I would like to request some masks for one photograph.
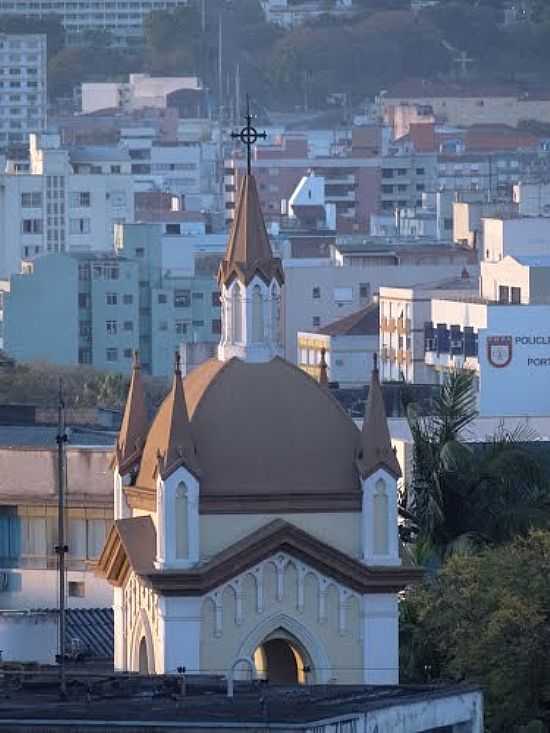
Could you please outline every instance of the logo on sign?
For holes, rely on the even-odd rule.
[[[490,364],[496,368],[502,368],[507,366],[510,362],[512,358],[512,346],[513,340],[511,336],[492,336],[487,338],[487,356]]]

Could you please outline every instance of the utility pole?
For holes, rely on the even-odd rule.
[[[60,681],[60,694],[61,698],[66,698],[65,655],[65,556],[68,551],[68,547],[65,543],[65,485],[66,481],[65,468],[65,445],[67,441],[67,436],[65,424],[65,408],[63,394],[63,383],[60,378],[59,385],[58,410],[58,431],[56,439],[57,445],[58,471],[58,543],[55,548],[58,558],[59,586],[59,647],[57,660],[59,665]]]

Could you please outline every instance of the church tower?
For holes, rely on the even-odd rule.
[[[218,352],[218,359],[224,362],[235,356],[244,361],[254,363],[270,361],[274,357],[282,354],[281,294],[284,278],[281,260],[273,255],[262,214],[254,175],[250,173],[244,176],[240,187],[238,203],[225,257],[220,265],[218,276],[221,294],[222,318],[222,332]]]

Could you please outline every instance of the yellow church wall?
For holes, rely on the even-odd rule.
[[[296,639],[310,658],[313,670],[310,682],[359,683],[363,681],[363,644],[361,639],[360,598],[291,558],[279,555],[232,582],[212,593],[203,601],[202,628],[200,648],[201,668],[204,672],[227,673],[233,662],[242,655],[253,655],[254,651],[250,644],[264,642],[263,632],[270,634],[280,627],[292,638]],[[284,565],[282,589],[278,584],[277,564]],[[261,585],[261,604],[258,603],[258,581]],[[238,670],[244,672],[244,666]]]
[[[361,513],[298,513],[294,514],[212,515],[200,515],[200,553],[203,560],[216,554],[228,546],[242,539],[254,531],[276,519],[282,519],[289,522],[320,540],[355,558],[360,558],[361,552],[360,531]]]

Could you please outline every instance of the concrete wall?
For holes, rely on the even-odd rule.
[[[37,260],[34,264],[34,273],[26,275],[17,275],[12,278],[10,295],[5,297],[4,316],[4,348],[8,354],[18,361],[42,360],[57,364],[78,364],[78,263],[73,259],[64,255],[49,255]]]
[[[52,614],[0,614],[0,648],[2,652],[2,660],[7,662],[11,661],[26,662],[34,661],[43,664],[54,664],[57,650],[57,618]]]

